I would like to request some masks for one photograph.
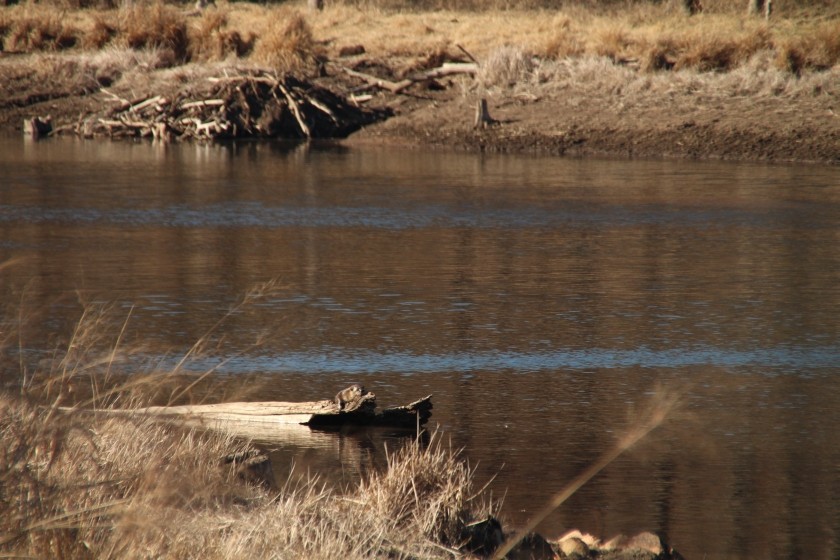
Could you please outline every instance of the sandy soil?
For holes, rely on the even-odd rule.
[[[394,117],[353,134],[348,143],[396,143],[473,151],[583,155],[591,154],[643,158],[683,158],[840,163],[840,100],[836,92],[840,70],[831,71],[807,78],[781,77],[756,67],[722,75],[704,75],[667,72],[646,74],[601,60],[555,62],[543,68],[532,68],[516,82],[499,85],[498,78],[457,76],[415,85],[399,95],[379,91],[370,104],[393,109]],[[21,131],[23,118],[51,115],[56,124],[73,123],[81,116],[103,110],[108,98],[97,88],[71,80],[45,80],[20,57],[0,55],[0,131]],[[332,89],[347,91],[360,84],[329,65],[321,82]],[[149,95],[185,87],[183,75],[161,75],[149,82]],[[486,128],[474,128],[476,101],[487,98],[491,117],[499,122]],[[397,78],[406,70],[379,60],[375,71],[384,77]],[[118,81],[108,88],[138,97],[143,93],[136,83],[122,86]]]

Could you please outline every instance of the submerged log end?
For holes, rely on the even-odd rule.
[[[48,116],[44,118],[36,117],[29,119],[25,119],[23,123],[23,133],[27,136],[36,139],[43,136],[49,135],[53,129],[51,116]]]

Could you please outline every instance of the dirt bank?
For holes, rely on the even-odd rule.
[[[499,95],[490,99],[489,110],[498,125],[479,129],[473,128],[474,100],[458,98],[420,106],[354,135],[350,141],[403,142],[478,151],[518,153],[523,152],[580,155],[598,154],[624,157],[717,159],[755,161],[840,162],[840,115],[813,100],[793,106],[769,100],[732,99],[710,107],[689,94],[672,97],[652,95],[637,106],[616,110],[614,98],[609,95],[593,96],[571,89],[561,93],[545,95],[533,100]]]
[[[780,162],[840,163],[840,71],[832,70],[797,77],[772,70],[761,60],[728,73],[668,72],[643,72],[600,57],[549,61],[535,59],[511,48],[493,70],[484,67],[475,75],[460,75],[420,82],[395,94],[374,85],[363,91],[364,83],[340,70],[348,66],[360,67],[370,74],[393,80],[430,63],[415,55],[409,62],[355,58],[328,62],[316,83],[340,93],[359,92],[372,94],[367,106],[390,109],[395,116],[350,135],[348,143],[395,143],[473,151],[570,155],[602,155],[645,158],[685,158]],[[93,81],[73,77],[55,79],[55,68],[66,68],[69,63],[57,54],[45,65],[44,55],[6,56],[0,59],[0,130],[20,132],[24,118],[50,115],[56,125],[74,123],[84,116],[100,113],[113,105],[115,97],[141,99],[148,96],[198,90],[209,76],[231,72],[213,64],[164,69],[149,69],[141,78],[117,71],[92,70],[71,64],[71,72],[97,74]],[[479,98],[486,98],[494,125],[475,128],[475,106]]]

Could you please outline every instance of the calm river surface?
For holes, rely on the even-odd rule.
[[[255,400],[314,400],[328,397],[351,382],[363,382],[385,407],[434,394],[434,425],[463,452],[496,497],[504,497],[503,520],[519,524],[613,444],[657,390],[683,391],[683,409],[642,444],[612,464],[539,526],[547,537],[575,527],[601,536],[659,530],[688,558],[839,558],[840,542],[840,168],[716,163],[607,161],[255,144],[216,146],[130,144],[64,140],[25,143],[17,138],[0,138],[0,264],[0,278],[6,325],[17,313],[36,318],[20,329],[25,358],[36,364],[69,337],[84,304],[112,303],[115,333],[129,315],[125,344],[143,344],[145,356],[166,365],[210,331],[208,350],[189,365],[196,373],[213,367],[229,392]],[[293,461],[342,483],[382,460],[387,435],[320,435],[272,445],[281,472]],[[251,290],[274,279],[275,287],[215,325]]]

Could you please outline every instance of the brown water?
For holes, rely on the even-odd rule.
[[[635,449],[609,466],[539,527],[549,537],[574,527],[603,536],[647,530],[662,531],[687,558],[840,558],[840,169],[832,167],[578,160],[256,144],[209,146],[53,141],[31,143],[0,139],[0,261],[20,258],[0,272],[3,302],[38,317],[23,330],[24,361],[38,362],[71,333],[83,303],[114,302],[117,316],[130,316],[127,338],[148,347],[146,358],[170,364],[257,284],[277,278],[276,292],[236,311],[214,331],[212,351],[189,364],[197,372],[214,366],[230,386],[253,384],[249,399],[310,400],[328,397],[350,382],[363,382],[387,406],[434,394],[433,424],[476,466],[477,478],[505,499],[502,513],[509,525],[523,521],[615,442],[655,391],[664,387],[685,391],[683,411]],[[342,483],[383,459],[383,446],[398,445],[387,432],[356,435],[317,434],[272,442],[280,471],[293,461]]]

